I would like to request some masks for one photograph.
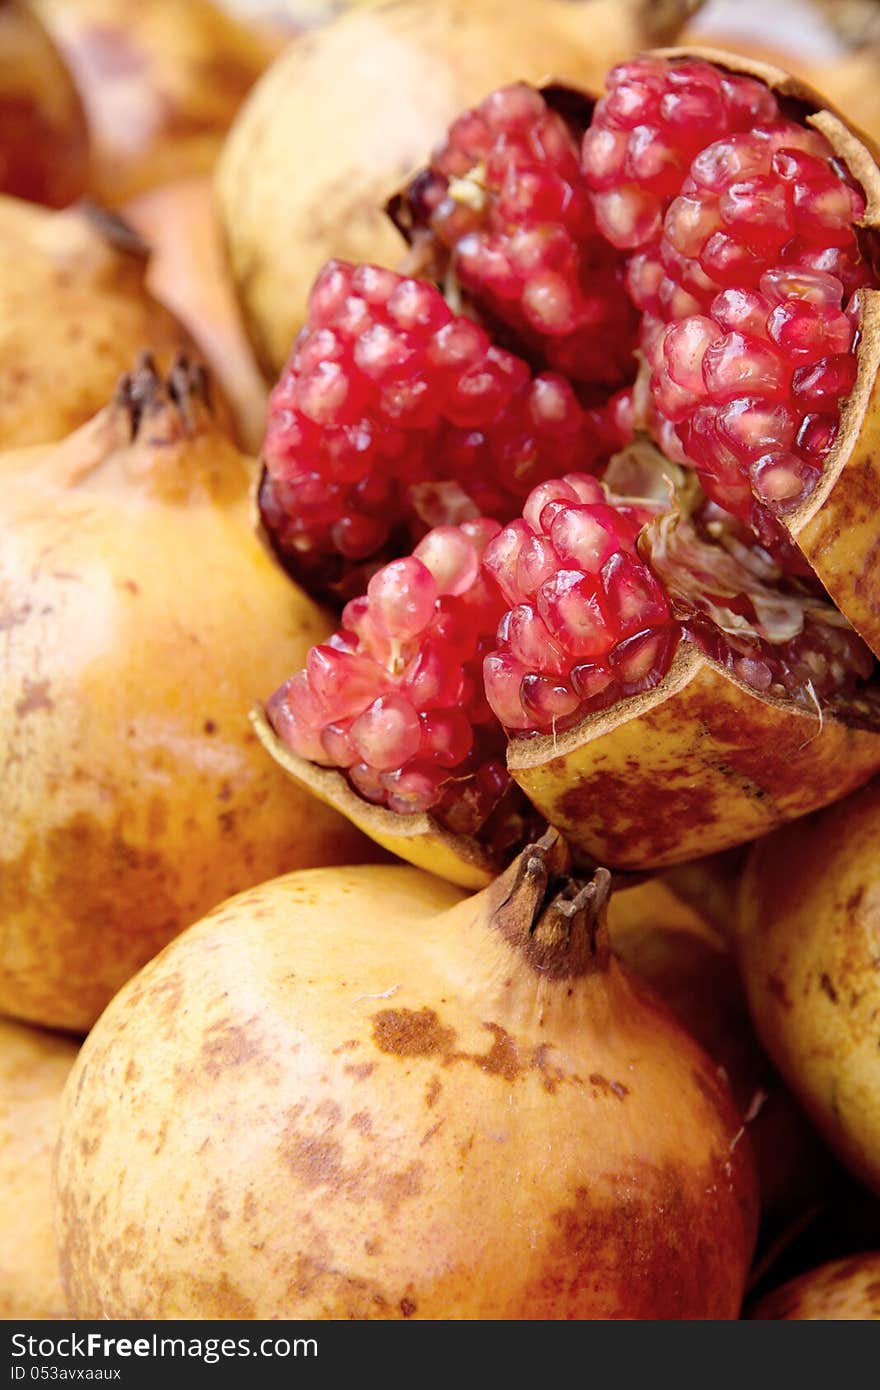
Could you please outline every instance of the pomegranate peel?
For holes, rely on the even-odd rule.
[[[863,784],[880,766],[880,738],[874,729],[857,727],[826,711],[821,713],[754,691],[688,643],[682,643],[659,685],[587,718],[573,731],[510,741],[507,768],[535,808],[576,846],[598,861],[623,869],[659,868],[748,841]]]
[[[754,1243],[757,1195],[749,1139],[718,1071],[644,983],[625,969],[610,950],[604,917],[609,877],[601,870],[590,884],[571,878],[565,847],[553,833],[524,852],[484,893],[467,895],[409,867],[395,865],[308,871],[272,881],[232,899],[176,941],[118,994],[88,1038],[66,1092],[55,1184],[63,1278],[75,1317],[415,1318],[737,1318]],[[171,1124],[184,1087],[188,1123]],[[217,1211],[226,1211],[219,1252]]]
[[[474,890],[485,888],[495,876],[499,865],[475,837],[454,834],[427,812],[404,815],[370,803],[356,792],[340,772],[332,768],[322,767],[294,753],[276,734],[262,707],[258,705],[251,713],[251,722],[263,747],[296,784],[346,818],[367,836],[399,858],[460,887]]]

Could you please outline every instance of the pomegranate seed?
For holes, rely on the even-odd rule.
[[[408,219],[421,246],[429,245],[438,264],[448,261],[452,274],[486,314],[503,324],[530,356],[576,380],[619,386],[634,376],[635,316],[619,292],[622,269],[620,256],[600,237],[580,166],[578,142],[566,122],[538,92],[522,83],[497,90],[454,123],[433,155],[429,170],[415,178],[407,190]],[[613,149],[606,148],[605,156],[613,161]]]
[[[319,594],[333,589],[349,564],[377,555],[401,527],[415,542],[430,527],[481,515],[506,520],[517,515],[532,486],[558,469],[560,457],[573,458],[581,469],[592,467],[608,453],[567,380],[556,374],[533,377],[525,362],[495,346],[480,326],[452,313],[435,287],[374,268],[331,261],[319,277],[310,300],[309,319],[272,394],[263,452],[267,473],[260,499],[264,522],[292,571]]]
[[[341,631],[309,652],[305,670],[294,675],[267,703],[268,716],[278,736],[302,757],[344,770],[355,789],[367,799],[401,813],[421,811],[462,815],[449,801],[447,784],[452,777],[474,813],[486,805],[486,794],[466,792],[483,765],[503,761],[504,735],[485,699],[481,678],[482,662],[505,610],[504,601],[479,560],[501,531],[498,523],[483,517],[458,527],[442,527],[425,535],[418,554],[395,560],[372,576],[366,594],[350,601],[343,610]],[[479,827],[468,822],[462,828],[472,831]]]
[[[645,688],[662,678],[672,658],[677,634],[662,587],[634,550],[640,522],[634,508],[630,515],[611,504],[595,479],[573,475],[541,484],[526,501],[523,520],[505,526],[486,551],[483,562],[512,606],[498,627],[496,649],[483,662],[487,698],[496,715],[510,731],[548,731],[561,728],[642,682]],[[538,587],[524,586],[519,577],[530,539],[541,550],[550,570]],[[622,651],[619,671],[607,664],[614,649]],[[625,643],[638,635],[640,645],[624,648]],[[660,629],[664,639],[652,644],[651,637]]]

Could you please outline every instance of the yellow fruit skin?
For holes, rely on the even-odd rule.
[[[138,352],[149,349],[163,367],[189,342],[185,332],[145,288],[146,251],[125,247],[124,231],[89,211],[76,208],[54,213],[19,199],[0,197],[0,450],[61,439],[92,417],[109,399],[121,374],[130,368]]]
[[[248,709],[259,692],[276,687],[329,632],[332,621],[279,572],[249,525],[248,490],[253,467],[196,407],[192,436],[166,402],[164,412],[141,422],[145,442],[116,448],[106,440],[119,423],[112,409],[58,447],[14,452],[0,457],[0,625],[3,655],[0,702],[5,758],[0,807],[0,1011],[49,1026],[86,1031],[121,983],[182,929],[230,893],[290,868],[376,858],[377,851],[347,822],[300,790],[266,756],[248,722]]]
[[[594,0],[578,5],[559,0],[520,0],[514,8],[505,0],[395,0],[346,14],[329,26],[293,41],[254,87],[231,128],[217,166],[217,185],[231,268],[255,350],[268,378],[277,377],[304,319],[307,296],[318,270],[329,257],[394,266],[404,257],[404,242],[382,210],[401,183],[421,166],[455,117],[500,85],[519,80],[539,82],[550,76],[599,91],[606,70],[647,42],[653,7],[640,0]],[[671,34],[687,6],[674,4],[665,10]]]
[[[90,193],[101,204],[112,207],[171,178],[211,171],[227,129],[248,89],[278,51],[279,40],[235,18],[210,0],[137,0],[136,4],[120,5],[119,0],[30,0],[63,55],[75,79],[86,110],[91,144]]]
[[[880,784],[875,780],[854,795],[757,843],[751,850],[741,884],[737,938],[738,957],[755,1028],[769,1054],[832,1151],[875,1192],[880,1192],[880,1054],[876,1022],[880,1013],[880,977],[877,966],[880,931],[880,873],[876,851],[880,829]]]
[[[613,959],[570,980],[552,978],[481,917],[482,902],[407,866],[366,866],[292,874],[238,896],[186,933],[121,991],[90,1035],[66,1092],[57,1175],[59,1241],[66,1288],[76,1317],[403,1319],[558,1319],[592,1317],[736,1317],[754,1236],[755,1192],[749,1144],[715,1068],[648,990]]]
[[[839,1260],[829,1262],[785,1283],[765,1296],[748,1311],[747,1318],[754,1320],[880,1320],[880,1252],[869,1251],[855,1254]]]
[[[79,1048],[73,1039],[0,1019],[0,1320],[63,1319],[69,1314],[61,1283],[52,1222],[52,1161],[58,1134],[62,1090]]]
[[[548,822],[599,863],[615,868],[640,869],[682,862],[747,841],[839,797],[866,781],[880,766],[880,735],[791,704],[764,698],[735,681],[690,645],[682,642],[667,676],[654,690],[586,720],[571,733],[511,742],[508,753],[509,771]]]

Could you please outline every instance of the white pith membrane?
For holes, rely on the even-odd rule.
[[[666,460],[646,438],[613,458],[602,482],[611,496],[657,508],[657,517],[643,528],[638,540],[638,552],[662,582],[683,635],[758,694],[792,701],[821,715],[824,706],[866,714],[872,707],[880,717],[880,692],[870,683],[877,667],[873,655],[818,584],[788,573],[736,520],[706,500],[695,475]],[[659,495],[665,489],[665,504]]]

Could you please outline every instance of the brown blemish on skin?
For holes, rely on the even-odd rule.
[[[549,1049],[546,1044],[521,1048],[511,1034],[499,1024],[485,1021],[482,1025],[492,1036],[492,1042],[487,1052],[467,1052],[453,1047],[457,1036],[454,1029],[444,1026],[434,1010],[424,1008],[419,1011],[407,1010],[383,1010],[373,1016],[373,1040],[381,1051],[400,1057],[439,1057],[444,1068],[463,1061],[470,1063],[482,1071],[512,1083],[531,1071],[539,1071],[544,1088],[553,1094],[561,1081],[580,1084],[577,1079],[549,1062]],[[433,1077],[429,1083],[426,1103],[431,1106],[439,1093],[430,1090],[438,1078]]]
[[[374,1062],[366,1062],[358,1064],[348,1063],[344,1064],[343,1070],[348,1074],[353,1075],[356,1079],[363,1080],[369,1077],[375,1069],[376,1065]]]
[[[793,1006],[792,1001],[788,993],[786,983],[783,979],[775,975],[767,975],[767,987],[772,996],[786,1009],[791,1009]]]
[[[420,1161],[410,1163],[404,1170],[394,1170],[380,1165],[372,1158],[347,1163],[342,1142],[324,1133],[311,1133],[305,1126],[302,1106],[292,1107],[280,1147],[282,1161],[295,1179],[308,1189],[326,1188],[338,1199],[355,1202],[378,1201],[388,1216],[393,1215],[404,1201],[414,1198],[421,1192],[424,1166]]]
[[[365,1134],[371,1133],[373,1128],[371,1116],[368,1111],[362,1110],[354,1113],[349,1120],[349,1125],[360,1133]]]
[[[619,1100],[624,1100],[629,1093],[629,1088],[615,1080],[610,1080],[603,1075],[596,1073],[591,1073],[588,1079],[590,1084],[596,1087],[603,1092],[614,1096]]]
[[[540,1252],[540,1272],[523,1291],[521,1314],[535,1319],[566,1317],[680,1319],[738,1316],[742,1293],[730,1271],[747,1269],[755,1213],[743,1211],[741,1224],[736,1219],[719,1226],[716,1194],[736,1190],[722,1163],[714,1161],[701,1172],[692,1172],[684,1165],[639,1163],[622,1173],[599,1175],[593,1183],[575,1188],[569,1203],[550,1216],[550,1231]]]
[[[265,1057],[265,1051],[258,1026],[251,1022],[247,1024],[233,1024],[224,1019],[215,1023],[206,1031],[199,1053],[200,1064],[206,1076],[216,1079],[229,1069],[263,1061]]]
[[[31,681],[28,677],[24,677],[22,684],[22,694],[14,707],[16,714],[20,717],[39,711],[51,711],[54,707],[54,702],[49,695],[50,687],[50,680]]]
[[[838,993],[833,983],[828,974],[823,972],[820,976],[819,984],[821,989],[826,995],[832,1004],[838,1004]]]
[[[355,1050],[361,1045],[359,1039],[349,1039],[339,1045],[333,1049],[333,1054],[338,1055],[344,1052]]]
[[[401,1312],[404,1318],[408,1318],[414,1315],[417,1310],[417,1304],[411,1298],[405,1297],[399,1303]]]
[[[862,903],[864,897],[865,891],[864,885],[859,885],[850,895],[847,899],[845,905],[846,914],[855,915],[858,911]]]
[[[442,1091],[442,1084],[437,1076],[433,1076],[428,1083],[426,1089],[425,1101],[428,1108],[432,1108]]]
[[[425,1132],[419,1142],[419,1146],[422,1147],[429,1142],[439,1131],[445,1122],[445,1116],[439,1120]]]

